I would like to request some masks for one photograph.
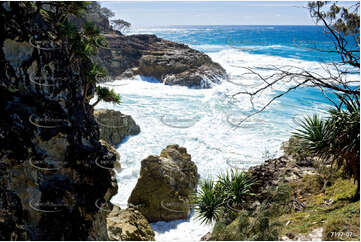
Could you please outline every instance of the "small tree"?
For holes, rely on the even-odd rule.
[[[113,23],[115,29],[122,33],[123,32],[130,28],[131,24],[130,23],[126,21],[121,19],[116,19],[118,20],[112,20],[112,24]]]
[[[105,87],[102,87],[98,86],[95,91],[95,92],[97,96],[97,101],[91,106],[94,107],[101,101],[110,102],[115,104],[119,104],[121,103],[121,99],[119,94],[115,93],[114,90],[111,90]]]
[[[100,13],[107,18],[110,18],[115,16],[115,15],[110,9],[103,7],[101,8],[100,9]]]

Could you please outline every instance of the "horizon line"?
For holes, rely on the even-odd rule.
[[[192,26],[315,26],[322,27],[322,25],[314,24],[303,24],[305,25],[297,24],[288,24],[290,25],[284,24],[271,24],[273,25],[265,24],[243,24],[219,24],[221,25],[213,24],[196,24],[194,25],[190,24],[178,25],[174,25],[170,24],[172,25],[155,25],[143,26],[139,25],[139,26],[136,25],[132,27],[136,27],[173,27]]]

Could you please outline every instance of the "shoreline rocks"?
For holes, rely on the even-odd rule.
[[[170,145],[161,151],[160,157],[151,155],[144,159],[141,163],[140,177],[128,200],[130,204],[139,205],[139,211],[147,218],[149,222],[164,221],[168,221],[180,219],[185,219],[189,216],[190,208],[188,202],[189,197],[194,191],[198,180],[197,168],[191,157],[187,152],[185,148],[177,145]]]
[[[110,240],[117,241],[155,241],[155,234],[148,222],[146,218],[138,211],[132,208],[122,209],[118,207],[114,206],[113,210],[107,217],[107,226],[108,236]]]
[[[109,47],[103,48],[100,53],[98,61],[105,65],[112,80],[117,79],[128,78],[137,75],[148,77],[152,77],[167,85],[178,85],[196,88],[209,88],[214,84],[219,83],[227,77],[226,71],[217,63],[213,62],[209,56],[186,45],[162,39],[154,35],[132,35],[126,36],[113,33],[109,33],[104,35],[109,44]]]
[[[126,136],[140,134],[140,127],[135,122],[133,118],[129,115],[125,115],[118,111],[105,109],[96,109],[94,112],[95,119],[99,126],[100,138],[115,146],[121,143]]]

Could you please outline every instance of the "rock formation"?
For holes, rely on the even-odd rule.
[[[107,220],[107,224],[108,236],[110,240],[119,241],[155,241],[154,235],[155,236],[154,232],[148,222],[146,218],[138,211],[132,208],[129,208],[121,210],[119,207],[114,206],[112,212],[108,215]]]
[[[188,217],[190,209],[188,202],[189,197],[194,191],[197,181],[198,176],[197,171],[197,167],[184,147],[180,147],[177,145],[170,145],[161,151],[160,156],[150,156],[141,161],[140,177],[128,200],[130,204],[139,205],[139,211],[147,218],[149,222],[162,221],[167,221],[179,219],[184,219]]]
[[[159,38],[154,35],[132,35],[126,36],[114,33],[105,35],[109,45],[108,47],[104,47],[100,54],[100,58],[98,61],[106,65],[112,80],[139,75],[155,78],[167,85],[179,85],[198,88],[210,88],[212,84],[221,82],[227,75],[225,70],[217,63],[213,62],[209,56],[199,51],[190,48],[186,45],[166,40]]]
[[[118,111],[112,110],[102,109],[98,109],[94,111],[95,119],[99,126],[100,138],[105,140],[109,143],[113,145],[118,145],[126,136],[139,134],[141,128],[138,126],[130,115],[125,115]]]
[[[89,104],[82,102],[84,79],[79,73],[79,63],[72,61],[70,51],[62,40],[54,31],[58,29],[57,20],[39,10],[39,4],[28,2],[2,2],[0,6],[0,86],[0,213],[0,238],[7,240],[13,239],[36,240],[86,240],[92,227],[92,221],[99,211],[97,201],[108,201],[117,191],[112,170],[118,156],[105,145],[99,142],[99,129]],[[94,94],[95,84],[90,84],[88,90],[89,95]],[[107,164],[106,169],[98,164]],[[52,36],[57,41],[51,41]]]

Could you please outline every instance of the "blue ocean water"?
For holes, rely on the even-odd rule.
[[[187,148],[197,166],[201,179],[209,177],[214,178],[220,173],[233,168],[246,169],[267,159],[281,155],[280,145],[288,139],[295,127],[294,120],[316,112],[324,116],[331,103],[318,89],[310,87],[302,87],[276,100],[264,111],[254,116],[239,126],[238,122],[248,115],[259,110],[275,96],[285,91],[295,83],[286,81],[274,86],[255,97],[252,104],[247,95],[238,95],[232,98],[232,95],[238,92],[255,90],[265,84],[257,76],[247,75],[243,67],[250,67],[263,75],[272,75],[272,67],[294,66],[323,75],[328,75],[324,68],[332,61],[339,61],[338,55],[330,53],[322,53],[308,48],[328,49],[333,47],[331,41],[324,33],[321,27],[313,26],[170,26],[139,29],[135,29],[128,34],[155,34],[159,37],[183,43],[204,52],[224,67],[230,78],[210,89],[190,89],[186,87],[164,85],[148,78],[139,76],[130,80],[116,80],[111,87],[122,96],[122,105],[114,105],[107,103],[101,103],[96,107],[115,109],[132,116],[141,128],[140,134],[130,137],[118,147],[123,169],[117,176],[119,194],[112,198],[112,202],[122,207],[126,206],[128,198],[138,179],[141,160],[152,154],[159,155],[160,151],[170,144],[178,144]],[[193,214],[187,219],[168,222],[160,222],[151,224],[156,234],[156,240],[162,241],[187,240],[197,240],[211,230],[211,225],[202,225]],[[359,74],[346,76],[351,80],[359,80]]]
[[[158,27],[143,29],[139,29],[133,30],[137,33],[152,33],[162,38],[187,44],[199,50],[207,52],[215,52],[222,48],[232,47],[237,48],[252,54],[261,54],[285,57],[311,61],[325,62],[338,61],[340,60],[337,53],[327,53],[321,52],[315,49],[326,50],[333,50],[333,44],[332,39],[323,26],[253,26],[228,26],[182,26]],[[213,48],[210,46],[206,47],[206,45],[214,45]]]

